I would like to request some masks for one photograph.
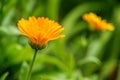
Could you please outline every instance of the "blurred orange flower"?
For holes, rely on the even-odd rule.
[[[101,17],[100,17],[93,13],[87,13],[89,14],[84,14],[83,17],[83,19],[87,21],[90,25],[91,27],[90,28],[100,31],[107,30],[113,31],[114,30],[114,26],[110,23],[106,23],[108,22],[106,20],[102,20]]]
[[[45,46],[49,41],[64,37],[64,35],[59,34],[65,29],[58,24],[58,23],[48,19],[49,18],[40,17],[42,18],[38,17],[37,20],[33,15],[31,18],[30,16],[28,20],[26,20],[22,18],[22,19],[18,21],[18,27],[19,29],[22,33],[24,35],[30,39],[30,44],[31,42],[32,47],[37,48],[41,48]]]

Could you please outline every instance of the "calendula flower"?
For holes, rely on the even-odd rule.
[[[62,26],[58,24],[58,23],[48,19],[48,18],[41,17],[35,18],[33,15],[31,18],[30,16],[28,20],[26,20],[22,18],[22,19],[18,21],[18,27],[19,29],[22,33],[24,35],[30,39],[30,43],[32,47],[36,49],[40,49],[44,47],[49,41],[64,37],[65,36],[60,34],[64,29],[65,28],[61,27]]]
[[[93,13],[87,13],[89,14],[84,14],[83,17],[83,19],[87,21],[90,25],[91,27],[90,28],[100,31],[107,30],[113,31],[114,30],[114,26],[110,23],[106,23],[108,22],[106,20],[102,20],[101,17],[100,17]]]

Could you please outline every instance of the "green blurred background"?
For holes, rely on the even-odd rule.
[[[46,48],[38,53],[34,66],[32,73],[32,79],[30,80],[120,80],[120,1],[118,0],[0,0],[0,80],[25,80],[26,76],[28,72],[29,68],[33,55],[34,51],[31,48],[28,43],[28,39],[20,34],[19,30],[17,28],[17,23],[19,19],[24,18],[28,19],[29,16],[44,17],[48,17],[48,18],[59,22],[65,29],[63,33],[67,36],[66,37],[62,39],[56,40],[49,43]],[[82,15],[89,12],[93,12],[102,17],[102,19],[106,19],[107,21],[111,23],[115,26],[115,30],[111,32],[111,31],[94,32],[89,29],[89,26],[87,22],[86,22],[82,19]]]

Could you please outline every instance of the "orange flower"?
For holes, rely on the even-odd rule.
[[[99,31],[108,30],[113,31],[114,30],[114,26],[110,23],[106,23],[108,22],[106,20],[102,20],[101,17],[98,16],[93,13],[87,13],[89,14],[84,14],[83,17],[83,19],[87,21],[90,25],[92,29],[95,29]]]
[[[22,18],[22,19],[18,21],[18,27],[19,29],[22,33],[24,35],[30,39],[30,42],[32,46],[33,47],[38,49],[44,47],[49,41],[64,37],[64,35],[59,34],[65,29],[61,27],[58,23],[48,19],[48,18],[41,17],[40,19],[40,17],[36,19],[33,15],[32,17],[29,17],[29,20],[26,20]]]

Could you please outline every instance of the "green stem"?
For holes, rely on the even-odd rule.
[[[39,50],[36,49],[34,54],[32,62],[30,68],[27,78],[27,80],[30,80],[31,76],[32,69],[36,58],[37,52]]]

